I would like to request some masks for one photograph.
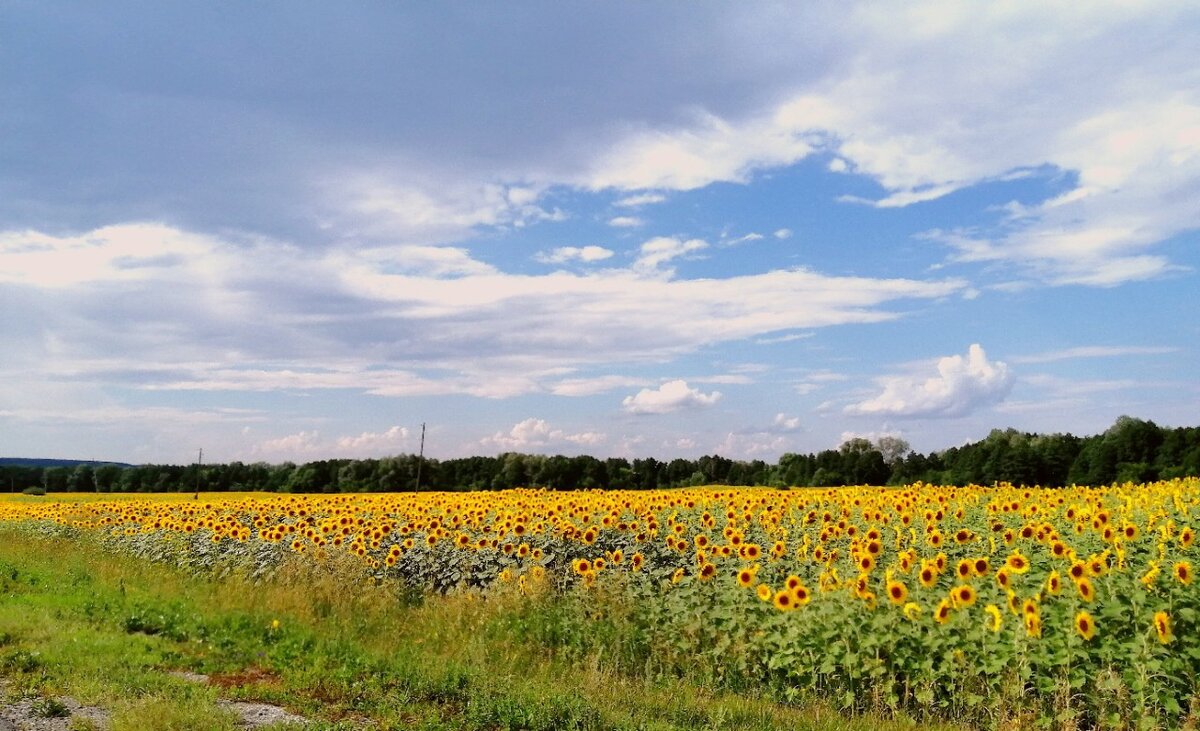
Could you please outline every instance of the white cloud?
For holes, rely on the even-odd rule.
[[[0,232],[0,281],[50,288],[67,288],[98,280],[122,282],[168,281],[212,275],[214,268],[228,265],[231,252],[229,247],[214,239],[157,224],[135,223],[100,228],[82,235],[60,237],[35,231],[16,231]]]
[[[0,272],[22,290],[29,331],[17,341],[0,375],[20,391],[31,391],[40,379],[161,391],[255,391],[337,389],[387,396],[465,394],[496,399],[537,392],[597,392],[595,384],[573,383],[565,377],[575,369],[660,362],[707,346],[795,330],[891,320],[898,316],[886,306],[899,300],[940,298],[962,290],[962,281],[831,277],[800,268],[704,279],[677,278],[669,263],[702,252],[708,245],[697,239],[658,238],[644,242],[630,266],[583,272],[509,273],[477,260],[464,248],[414,245],[304,252],[280,242],[260,241],[238,244],[152,224],[129,224],[66,237],[35,233],[0,233]],[[148,278],[128,267],[128,256],[150,256],[158,245],[180,257],[169,265],[170,274]],[[71,267],[72,252],[83,247],[89,267]],[[47,253],[48,262],[25,258],[29,251]],[[640,381],[608,382],[607,388],[644,384]],[[121,317],[95,317],[116,308]]]
[[[755,344],[766,345],[777,344],[811,338],[813,333],[803,332],[805,333],[792,333],[784,335],[760,338],[755,339]]]
[[[328,175],[335,183],[324,185],[327,197],[337,212],[330,226],[364,233],[372,237],[416,243],[440,243],[461,239],[478,227],[509,226],[520,228],[539,221],[561,221],[568,217],[562,210],[547,210],[534,203],[541,194],[541,188],[518,185],[512,186],[496,183],[479,184],[473,181],[434,180],[415,171],[399,178],[392,173],[368,173],[352,170]]]
[[[834,447],[838,446],[854,439],[864,439],[874,444],[880,439],[885,437],[902,438],[904,432],[897,430],[890,430],[885,428],[884,430],[872,431],[845,431],[841,432],[838,443]]]
[[[581,247],[559,247],[547,252],[539,252],[534,258],[541,262],[551,264],[561,264],[576,260],[587,263],[605,260],[613,256],[613,251],[599,246],[589,245]]]
[[[641,218],[633,216],[616,216],[608,220],[608,225],[613,227],[622,228],[631,228],[643,226],[644,222]]]
[[[800,418],[796,416],[789,416],[782,412],[777,413],[772,423],[772,427],[777,430],[787,432],[791,432],[799,430],[801,426]]]
[[[626,397],[622,402],[623,408],[629,413],[642,415],[649,414],[663,414],[688,409],[709,407],[717,402],[721,397],[721,393],[717,391],[706,394],[695,388],[689,387],[685,380],[672,380],[663,384],[657,389],[643,389],[636,394]]]
[[[418,447],[410,437],[410,432],[406,427],[393,426],[381,432],[363,432],[357,435],[324,438],[318,430],[305,430],[280,437],[264,440],[250,447],[248,454],[253,459],[302,461],[320,459],[359,459],[376,458],[405,453],[415,453]]]
[[[793,234],[792,230],[787,228],[780,228],[773,232],[773,236],[777,239],[784,240],[791,238]]]
[[[669,237],[658,237],[641,244],[640,253],[634,264],[635,269],[645,271],[653,271],[658,269],[660,265],[675,259],[708,248],[708,243],[698,239],[685,240]]]
[[[1065,349],[1011,358],[1014,363],[1027,364],[1037,364],[1084,358],[1093,358],[1171,354],[1179,351],[1179,347],[1163,346],[1080,346]]]
[[[752,232],[742,236],[732,239],[723,240],[721,243],[725,246],[734,246],[761,240],[765,237],[761,234],[754,232]]]
[[[508,432],[498,432],[480,441],[481,446],[498,448],[508,451],[525,451],[536,452],[553,449],[561,449],[567,447],[587,447],[602,444],[607,438],[605,434],[597,432],[585,432],[569,434],[559,429],[552,428],[544,419],[529,418],[516,424]]]
[[[585,180],[587,187],[596,190],[611,188],[630,190],[648,189],[689,190],[720,181],[745,181],[755,169],[792,164],[809,155],[820,141],[816,131],[827,118],[825,111],[814,109],[786,109],[741,123],[733,123],[708,113],[699,114],[692,125],[672,130],[644,130],[636,132],[600,156]],[[795,117],[803,117],[809,112],[813,134],[806,135]]]
[[[845,198],[880,207],[900,207],[930,201],[979,183],[1065,170],[1076,177],[1076,187],[1056,199],[1022,207],[1020,216],[985,235],[992,259],[1022,267],[1047,284],[1108,287],[1180,271],[1165,257],[1145,250],[1182,232],[1195,230],[1200,210],[1200,82],[1192,50],[1177,29],[1194,23],[1194,12],[1179,4],[1069,6],[1041,3],[1007,4],[972,13],[933,0],[897,7],[863,6],[839,19],[836,34],[847,45],[843,60],[827,73],[795,85],[794,95],[740,117],[698,112],[690,122],[633,129],[613,147],[600,153],[581,183],[590,188],[689,190],[720,181],[745,182],[757,171],[790,165],[817,151],[836,155],[829,168],[871,177],[886,191],[877,199]]]
[[[322,441],[318,431],[302,431],[301,432],[263,441],[251,447],[250,453],[254,458],[278,461],[295,460],[308,460],[318,458],[327,447],[327,443]]]
[[[393,426],[383,432],[364,432],[356,436],[348,436],[339,438],[336,442],[339,451],[358,453],[364,452],[373,454],[410,448],[409,430],[403,427]]]
[[[729,432],[721,442],[715,445],[713,451],[722,456],[735,459],[774,459],[789,448],[789,442],[786,437],[773,432],[741,433]]]
[[[639,207],[664,202],[667,196],[656,193],[644,193],[624,197],[614,202],[614,205],[620,207]]]
[[[915,417],[955,417],[967,414],[983,406],[997,403],[1006,397],[1012,386],[1013,380],[1006,363],[988,361],[983,348],[977,344],[971,344],[966,359],[959,355],[943,357],[937,361],[937,376],[922,379],[908,376],[890,376],[877,379],[883,390],[878,396],[846,407],[845,413],[860,415],[885,415]]]
[[[589,396],[610,391],[619,388],[644,385],[648,383],[647,379],[615,375],[607,375],[589,378],[575,378],[565,379],[553,383],[548,387],[551,393],[562,396]]]

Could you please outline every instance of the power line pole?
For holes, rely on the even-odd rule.
[[[423,421],[421,428],[420,448],[416,481],[414,492],[419,492],[423,462],[423,450],[425,438],[425,430],[426,426]]]
[[[195,491],[194,500],[198,501],[198,497],[200,486],[200,482],[202,466],[202,461],[203,451],[200,447],[197,462],[197,468],[195,484]]]

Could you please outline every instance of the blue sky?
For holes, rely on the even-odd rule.
[[[512,451],[622,456],[766,458],[833,447],[851,435],[899,434],[924,451],[983,437],[993,427],[1095,434],[1126,413],[1172,425],[1195,424],[1199,410],[1200,68],[1194,62],[1200,11],[1193,3],[813,4],[474,4],[16,3],[0,13],[0,454],[187,463],[202,446],[208,460],[270,461],[379,456],[416,449],[420,423],[429,423],[427,453],[442,457]]]

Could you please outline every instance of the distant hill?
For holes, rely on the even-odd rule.
[[[6,466],[23,467],[74,467],[82,465],[98,466],[113,465],[120,467],[131,467],[131,464],[105,461],[60,459],[56,459],[0,457],[0,467]]]

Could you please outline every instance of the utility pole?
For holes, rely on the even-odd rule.
[[[195,489],[194,500],[198,500],[200,486],[202,463],[203,449],[200,447],[197,462],[197,468],[195,484]]]
[[[420,484],[423,461],[423,450],[425,438],[425,430],[426,426],[423,421],[421,430],[420,447],[416,480],[414,492],[419,492],[419,488]]]

